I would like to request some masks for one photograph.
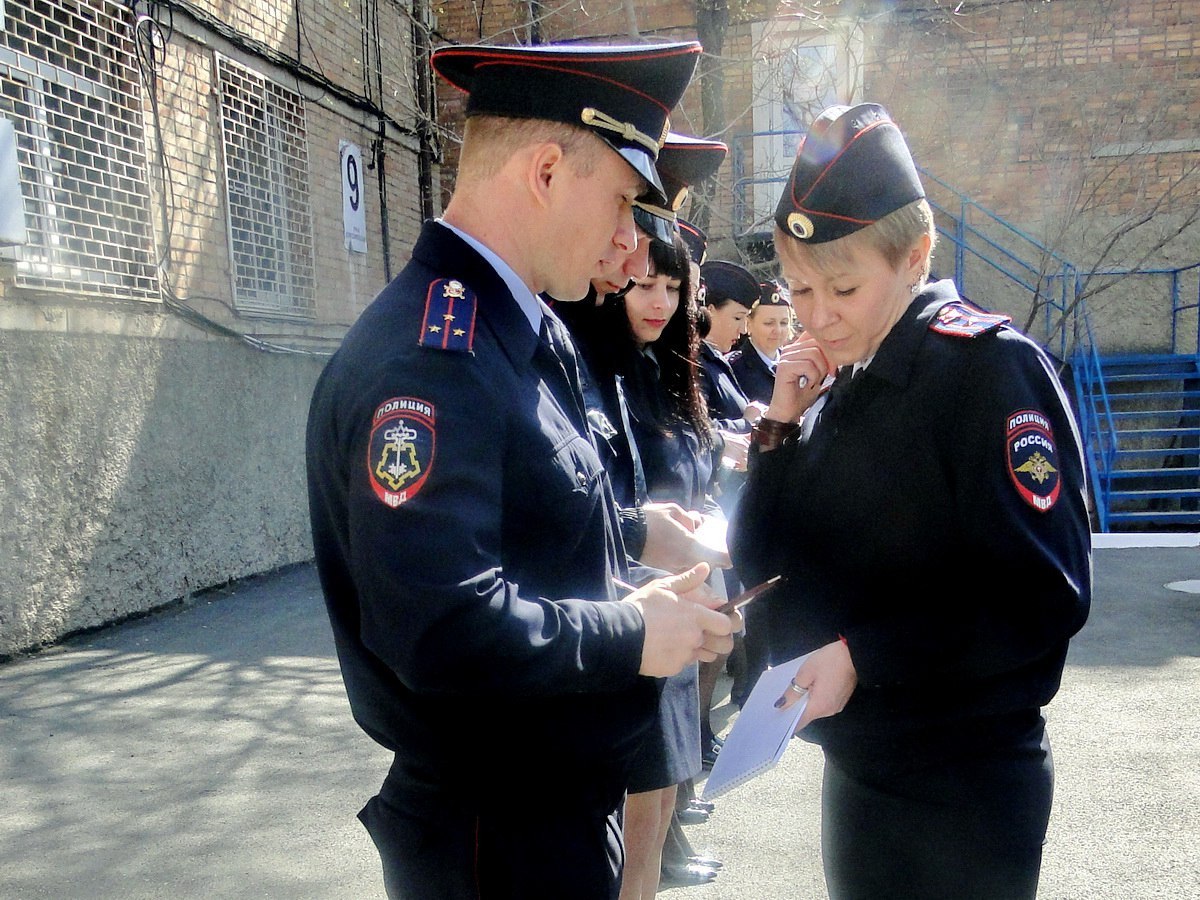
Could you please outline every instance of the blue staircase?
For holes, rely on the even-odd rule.
[[[1035,297],[1040,311],[1031,332],[1061,364],[1064,382],[1072,386],[1092,491],[1094,528],[1098,531],[1195,530],[1200,524],[1200,325],[1189,353],[1175,352],[1184,341],[1181,325],[1200,310],[1200,283],[1195,279],[1200,264],[1176,269],[1109,270],[1084,272],[927,172],[923,172],[939,227],[939,239],[953,246],[953,278],[963,296],[971,297],[970,281],[982,268]],[[1106,353],[1097,345],[1086,299],[1098,286],[1111,287],[1119,282],[1124,292],[1134,291],[1162,303],[1162,315],[1169,316],[1169,353]]]
[[[1072,388],[1085,451],[1093,499],[1093,528],[1098,531],[1195,531],[1200,524],[1200,263],[1176,269],[1116,269],[1084,271],[925,170],[921,171],[940,232],[936,277],[952,278],[963,296],[986,304],[998,282],[1032,309],[1028,330],[1059,363],[1064,383]],[[1168,348],[1161,353],[1105,353],[1097,346],[1086,299],[1120,283],[1118,290],[1162,303],[1161,322],[1169,322]],[[749,177],[747,143],[758,135],[746,134],[735,137],[732,149],[735,225],[740,232],[752,228],[745,194],[756,186],[783,183],[784,177]],[[985,282],[989,289],[972,290]]]
[[[1074,369],[1081,427],[1091,437],[1085,442],[1099,527],[1101,531],[1160,530],[1195,530],[1200,523],[1200,356],[1125,354],[1105,356],[1100,362],[1102,377],[1092,378],[1087,367]]]

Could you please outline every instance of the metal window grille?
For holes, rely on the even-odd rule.
[[[312,217],[308,192],[309,178],[305,110],[301,96],[218,54],[216,59],[221,102],[221,118],[229,213],[228,224],[235,304],[241,312],[311,318],[315,309],[315,290]]]
[[[0,114],[14,122],[17,139],[18,163],[28,242],[17,250],[16,283],[21,286],[105,297],[157,299],[159,294],[151,225],[139,83],[127,19],[128,8],[107,0],[4,0],[5,18],[0,37]]]

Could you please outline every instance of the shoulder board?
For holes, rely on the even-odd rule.
[[[940,309],[930,322],[930,330],[949,336],[971,338],[996,330],[1010,322],[1012,318],[1005,315],[988,313],[964,301],[958,300],[949,303]]]
[[[420,346],[451,351],[472,352],[474,337],[477,301],[476,294],[459,281],[452,279],[437,279],[429,285],[419,341]]]

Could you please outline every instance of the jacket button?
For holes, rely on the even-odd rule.
[[[582,486],[586,485],[588,480],[586,474],[582,471],[577,470],[577,478],[580,485]]]

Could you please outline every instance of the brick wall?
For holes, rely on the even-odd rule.
[[[1053,234],[1068,212],[1111,218],[1153,208],[1166,215],[1188,212],[1194,204],[1195,188],[1172,199],[1170,186],[1200,162],[1195,124],[1200,110],[1200,4],[1143,0],[1122,3],[1057,0],[1051,3],[1002,3],[973,9],[962,23],[907,18],[901,12],[880,20],[870,29],[871,56],[866,75],[866,95],[885,103],[901,121],[922,164],[986,206],[1034,232]]]
[[[1086,231],[1079,221],[1115,220],[1151,208],[1176,221],[1192,211],[1196,190],[1171,191],[1200,161],[1193,145],[1200,104],[1200,4],[1178,0],[1011,0],[954,4],[927,2],[821,4],[813,28],[829,28],[838,17],[858,17],[865,42],[856,98],[885,103],[904,127],[922,166],[1029,232],[1049,237]],[[764,10],[734,4],[741,23],[732,25],[718,63],[725,81],[729,139],[751,130],[753,44],[749,23]],[[542,24],[542,39],[592,37],[615,41],[628,39],[626,4],[612,1],[560,6]],[[466,14],[473,4],[444,4],[438,27],[453,40],[527,40],[528,5],[487,6],[481,21]],[[636,16],[642,38],[695,37],[694,6],[679,0],[638,2]],[[694,85],[675,119],[677,126],[702,132],[698,93]],[[712,228],[737,228],[719,203]],[[1195,256],[1191,247],[1165,249],[1164,258]],[[444,102],[445,120],[455,127],[457,106]],[[732,190],[728,167],[721,174],[721,191]]]

